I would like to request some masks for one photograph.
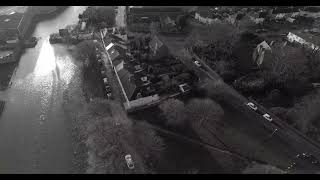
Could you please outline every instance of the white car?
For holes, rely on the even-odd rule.
[[[107,75],[105,71],[101,71],[101,74],[103,78],[107,77]]]
[[[271,122],[273,120],[269,114],[265,113],[263,116],[265,119]]]
[[[199,67],[201,67],[201,65],[199,61],[194,61],[195,65]]]
[[[125,157],[126,162],[129,169],[134,169],[134,164],[132,158],[130,154],[127,154]]]
[[[246,105],[248,106],[255,111],[258,109],[256,105],[254,103],[250,102],[249,101]]]
[[[103,80],[104,84],[108,84],[108,79],[107,78],[103,78]]]

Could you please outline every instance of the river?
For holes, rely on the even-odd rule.
[[[74,73],[75,67],[72,57],[67,49],[65,45],[51,45],[49,42],[49,35],[70,24],[75,24],[78,20],[78,14],[84,11],[86,7],[78,6],[70,7],[53,19],[40,22],[36,25],[33,36],[41,38],[35,48],[27,49],[21,58],[15,73],[11,79],[12,85],[5,91],[0,93],[0,98],[6,101],[6,104],[0,120],[0,173],[71,173],[73,169],[73,165],[72,161],[73,153],[71,143],[71,136],[68,123],[62,108],[62,95]]]

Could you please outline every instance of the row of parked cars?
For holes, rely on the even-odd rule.
[[[320,161],[313,155],[305,152],[306,153],[297,154],[295,158],[297,159],[301,159],[309,161],[313,164],[318,165],[320,165]],[[249,101],[246,105],[251,109],[259,113],[260,114],[264,114],[262,115],[267,121],[272,122],[273,120],[269,114],[267,113],[261,113],[258,108],[254,103],[250,102]],[[288,166],[287,169],[288,170],[289,170],[293,169],[296,165],[296,163],[294,162]]]
[[[254,103],[250,102],[249,101],[246,105],[253,110],[257,112],[261,112],[258,110],[258,108]],[[262,113],[263,118],[270,122],[274,121],[273,120],[271,116],[267,113]]]
[[[97,47],[96,49],[96,57],[97,57],[100,68],[100,70],[103,80],[105,91],[108,99],[111,99],[112,97],[112,90],[107,77],[106,68],[104,62],[98,49]]]

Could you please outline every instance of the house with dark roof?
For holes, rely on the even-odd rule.
[[[121,62],[121,63],[117,65],[115,69],[116,69],[118,75],[121,82],[123,88],[129,101],[133,100],[136,98],[138,90],[135,82],[134,81],[134,75],[125,68],[124,67],[123,62]]]
[[[22,20],[23,16],[23,14],[21,13],[17,13],[13,12],[12,14],[2,15],[0,15],[0,38],[3,40],[14,39],[18,38],[18,36],[20,33],[20,24]]]
[[[157,35],[155,35],[150,42],[149,45],[151,52],[151,59],[155,60],[159,60],[160,59],[168,56],[169,55],[169,51],[167,46],[161,41]]]
[[[108,52],[110,59],[112,62],[113,66],[117,66],[123,59],[126,59],[126,49],[120,48],[122,47],[115,45],[117,44],[111,43],[109,43],[106,47],[106,51]]]

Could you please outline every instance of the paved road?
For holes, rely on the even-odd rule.
[[[268,145],[272,146],[272,151],[279,153],[286,157],[288,159],[297,164],[296,168],[303,169],[303,172],[311,173],[320,171],[320,166],[312,164],[310,161],[302,160],[295,158],[296,155],[302,153],[307,152],[312,154],[320,159],[320,149],[318,145],[314,142],[308,138],[304,136],[285,123],[279,119],[272,115],[273,119],[273,123],[271,123],[262,117],[262,115],[257,113],[250,109],[245,105],[249,100],[240,94],[231,87],[223,82],[221,82],[221,78],[203,61],[195,56],[195,57],[203,66],[199,68],[193,64],[193,68],[197,71],[202,71],[201,76],[202,78],[204,73],[210,79],[214,82],[220,81],[227,89],[231,92],[229,97],[223,98],[225,99],[224,103],[231,108],[227,108],[226,113],[238,114],[237,119],[243,123],[242,125],[247,127],[243,127],[250,131],[250,135],[266,139],[271,136],[269,135],[276,130],[271,140],[265,145],[270,144]],[[267,113],[272,114],[261,106],[258,107],[264,112],[261,114]],[[241,122],[237,124],[241,127]]]

